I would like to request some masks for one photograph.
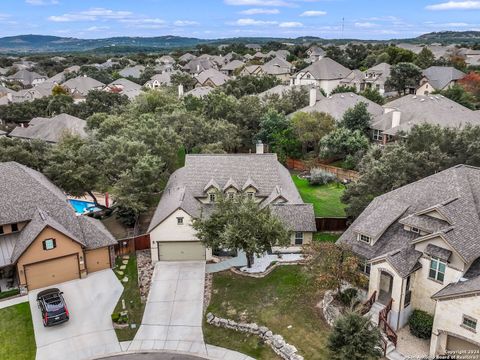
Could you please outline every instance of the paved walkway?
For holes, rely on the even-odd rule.
[[[15,305],[26,302],[28,302],[28,295],[23,295],[25,296],[20,296],[13,298],[0,301],[0,309],[1,309]]]
[[[231,258],[227,260],[218,263],[208,264],[206,265],[206,269],[207,273],[213,273],[220,272],[226,270],[227,270],[233,267],[242,267],[247,265],[247,261],[245,253],[242,251],[238,251],[238,253],[237,257]]]

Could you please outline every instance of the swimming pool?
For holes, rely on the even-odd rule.
[[[95,207],[95,203],[82,200],[70,199],[68,200],[74,209],[76,213],[81,215],[82,214],[93,212],[100,210],[99,208]]]

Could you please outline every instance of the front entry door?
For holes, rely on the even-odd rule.
[[[385,272],[382,271],[380,277],[380,288],[378,300],[383,304],[386,305],[392,296],[393,281],[393,277],[389,274]]]

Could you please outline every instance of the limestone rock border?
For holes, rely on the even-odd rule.
[[[305,265],[308,261],[308,259],[303,259],[303,260],[288,262],[277,262],[267,268],[267,270],[261,273],[252,273],[244,272],[234,267],[230,268],[231,271],[236,274],[249,277],[256,278],[262,278],[268,275],[279,266],[298,265]]]
[[[206,316],[207,323],[214,326],[230,329],[241,332],[253,334],[258,336],[267,344],[271,347],[273,351],[283,359],[288,360],[304,360],[303,356],[299,355],[296,347],[290,344],[286,343],[281,335],[275,334],[268,328],[264,326],[260,326],[255,323],[241,323],[231,320],[215,316],[215,315],[209,312]]]

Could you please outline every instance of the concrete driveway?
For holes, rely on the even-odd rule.
[[[84,279],[74,280],[53,286],[64,292],[64,297],[70,313],[70,321],[54,327],[45,328],[42,323],[41,314],[36,303],[36,294],[43,289],[34,290],[29,293],[29,299],[37,347],[36,360],[58,360],[63,359],[76,360],[87,359],[111,353],[121,352],[120,346],[111,322],[111,315],[120,296],[123,291],[123,287],[111,269],[90,274]]]
[[[184,261],[182,262],[156,262],[152,282],[143,318],[142,323],[134,339],[128,348],[129,351],[168,350],[202,354],[206,353],[202,330],[203,304],[205,273],[205,261]]]

